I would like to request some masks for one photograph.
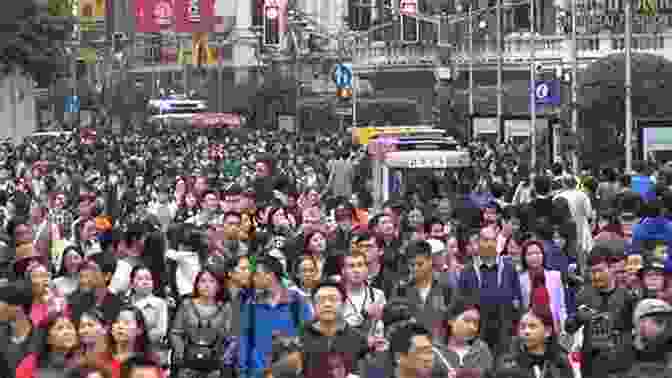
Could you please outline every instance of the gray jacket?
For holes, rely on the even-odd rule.
[[[183,358],[186,344],[188,346],[189,338],[194,336],[199,327],[204,327],[217,329],[219,333],[220,352],[219,355],[223,355],[225,343],[229,338],[231,330],[232,311],[230,303],[218,303],[219,309],[213,314],[206,315],[203,311],[199,312],[192,298],[185,298],[181,304],[175,316],[170,333],[170,341],[173,347],[176,358],[179,359]]]

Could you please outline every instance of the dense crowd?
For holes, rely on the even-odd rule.
[[[672,262],[666,253],[672,244],[672,170],[639,164],[637,171],[626,175],[609,168],[587,167],[578,175],[569,174],[560,162],[544,172],[530,172],[513,147],[470,144],[475,166],[462,176],[428,173],[411,176],[406,190],[380,206],[372,206],[371,164],[365,150],[342,136],[329,135],[307,140],[284,132],[219,130],[118,136],[80,132],[67,136],[0,146],[0,328],[0,376],[22,378],[100,378],[349,377],[551,378],[672,377]]]

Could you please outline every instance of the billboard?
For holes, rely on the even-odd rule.
[[[172,30],[175,25],[175,0],[135,0],[136,31],[140,33],[158,33],[167,30]]]
[[[214,31],[214,27],[217,21],[214,15],[214,2],[211,0],[174,0],[175,27],[175,31],[179,33],[206,32]]]

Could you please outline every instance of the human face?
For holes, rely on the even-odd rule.
[[[140,269],[134,274],[132,285],[135,290],[143,292],[150,293],[154,288],[154,284],[152,275],[150,271],[146,269]]]
[[[238,261],[238,263],[231,275],[231,278],[234,285],[239,288],[249,287],[250,283],[251,276],[250,267],[249,261],[247,257],[241,257]]]
[[[316,233],[312,235],[308,246],[311,252],[316,253],[323,253],[326,249],[326,238],[320,233]]]
[[[88,263],[83,266],[80,272],[79,279],[79,286],[81,290],[87,291],[97,289],[105,286],[105,279],[103,274],[99,267],[92,263]]]
[[[479,253],[481,257],[496,257],[497,253],[497,248],[496,232],[490,227],[486,227],[481,231],[479,243]]]
[[[219,207],[219,200],[215,194],[211,193],[208,193],[204,198],[204,208],[210,210],[217,210]]]
[[[327,360],[328,370],[328,378],[346,378],[346,369],[342,357],[335,354],[329,355]]]
[[[48,332],[48,343],[52,350],[64,352],[73,350],[78,344],[78,339],[76,329],[73,323],[69,318],[61,317],[55,321],[55,322],[50,328]]]
[[[411,228],[415,228],[423,225],[424,223],[424,217],[422,213],[419,209],[414,209],[409,212],[408,217],[408,221],[409,225]]]
[[[119,344],[124,344],[132,342],[135,338],[141,334],[140,324],[136,320],[134,312],[130,311],[121,311],[112,326],[111,334],[115,342]]]
[[[215,297],[217,293],[219,286],[217,279],[213,275],[208,272],[202,274],[199,280],[197,286],[197,291],[198,295],[202,297],[211,299]]]
[[[408,354],[401,353],[400,364],[401,368],[409,372],[416,372],[417,376],[424,377],[430,376],[434,361],[434,354],[431,339],[425,335],[415,335],[411,340],[411,346]]]
[[[394,234],[395,230],[395,225],[393,217],[389,215],[385,215],[380,218],[378,226],[376,227],[378,232],[383,235],[386,236],[391,236]]]
[[[136,176],[134,180],[134,186],[137,188],[141,188],[144,186],[145,182],[144,177],[140,176]]]
[[[342,274],[345,280],[350,283],[356,285],[360,285],[365,282],[368,277],[368,268],[367,263],[364,257],[359,255],[357,256],[346,256],[344,261],[344,265]]]
[[[496,223],[498,218],[497,211],[495,208],[485,208],[483,212],[483,219],[486,224],[494,224]]]
[[[370,267],[374,263],[379,262],[383,254],[383,250],[379,247],[377,242],[374,237],[370,239],[362,241],[356,245],[356,249],[357,249],[367,254],[367,260]]]
[[[444,225],[439,223],[436,223],[431,225],[430,232],[430,237],[434,239],[441,240],[445,238],[446,237]]]
[[[33,233],[32,229],[29,225],[25,224],[20,224],[15,227],[15,239],[18,241],[32,241],[33,239]]]
[[[63,209],[65,205],[66,199],[65,195],[61,193],[58,193],[54,198],[54,207],[57,209]]]
[[[522,249],[520,244],[515,240],[511,239],[508,244],[507,249],[509,255],[513,257],[520,257],[522,254]]]
[[[618,261],[610,263],[609,266],[610,274],[614,279],[618,287],[624,287],[626,280],[626,276],[625,269],[626,261],[627,260],[623,259]]]
[[[412,260],[410,266],[409,266],[411,274],[414,277],[416,281],[421,280],[426,280],[432,276],[433,268],[432,261],[431,257],[429,257],[422,255],[418,255]]]
[[[318,208],[314,207],[307,208],[309,209],[304,210],[302,214],[303,222],[304,225],[312,226],[317,225],[320,223],[320,212]]]
[[[324,321],[336,321],[342,309],[343,303],[343,298],[339,290],[334,287],[322,287],[315,295],[315,307],[317,318]]]
[[[74,274],[78,272],[83,262],[83,258],[78,252],[71,251],[64,256],[64,265],[65,269],[68,274]]]
[[[12,306],[5,302],[1,301],[0,302],[0,323],[5,323],[11,321],[15,319],[16,311],[17,306]]]
[[[657,292],[663,290],[664,286],[664,275],[662,271],[656,270],[647,271],[642,277],[643,286],[647,289]]]
[[[103,325],[95,318],[91,316],[84,314],[81,318],[78,332],[81,343],[87,345],[91,345],[95,344],[99,337],[105,336],[105,330]]]
[[[41,295],[45,294],[51,280],[51,275],[47,268],[42,265],[38,265],[30,271],[30,278],[32,285],[34,295]]]
[[[527,264],[528,268],[533,270],[542,268],[544,256],[543,252],[539,246],[535,244],[531,244],[527,247],[527,251],[525,255],[525,261]]]
[[[591,267],[592,283],[594,288],[601,289],[606,289],[609,287],[611,278],[609,273],[608,264],[606,263],[600,263],[592,266]]]
[[[474,338],[478,335],[480,328],[480,314],[478,310],[474,309],[471,309],[464,312],[454,319],[451,324],[452,336],[462,340]]]
[[[311,288],[315,286],[319,281],[319,273],[318,268],[314,260],[305,257],[299,266],[299,275],[302,282],[304,288]]]
[[[547,330],[545,326],[541,320],[531,312],[527,312],[522,318],[519,325],[519,333],[529,351],[535,349],[544,344],[546,337],[550,336],[550,330]]]

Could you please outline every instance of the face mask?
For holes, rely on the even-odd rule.
[[[137,287],[133,289],[135,294],[142,296],[146,296],[152,294],[153,289],[150,287]]]

